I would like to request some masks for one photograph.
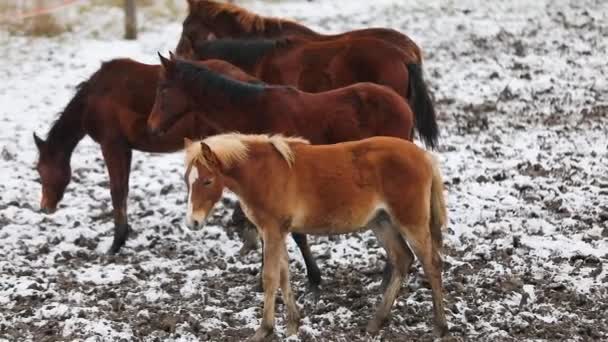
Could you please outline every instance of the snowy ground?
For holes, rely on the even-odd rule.
[[[450,208],[449,232],[446,243],[445,295],[452,334],[471,341],[522,340],[608,340],[608,62],[608,5],[604,0],[562,1],[342,1],[318,0],[311,2],[252,3],[249,7],[261,13],[293,17],[328,33],[366,26],[396,27],[416,40],[425,51],[427,78],[435,92],[443,135],[438,154],[442,162]],[[254,292],[260,258],[259,252],[239,256],[240,241],[217,225],[195,233],[183,229],[184,212],[181,155],[134,154],[129,203],[129,218],[136,233],[118,257],[103,255],[111,243],[112,229],[108,180],[99,148],[88,138],[79,144],[72,160],[73,178],[59,211],[50,217],[37,212],[40,188],[35,170],[36,150],[31,137],[32,130],[44,135],[55,116],[70,100],[75,86],[95,71],[103,60],[124,56],[155,63],[155,52],[174,48],[181,28],[179,17],[174,22],[153,26],[136,42],[119,41],[120,25],[99,31],[92,19],[78,31],[50,39],[14,37],[1,33],[0,73],[0,340],[109,340],[240,341],[251,334],[260,316],[261,294]],[[363,330],[379,297],[379,285],[384,256],[373,237],[366,232],[337,239],[315,238],[313,248],[324,276],[324,291],[317,303],[305,290],[304,270],[299,253],[290,245],[292,280],[305,318],[296,340],[319,341],[433,339],[430,292],[419,266],[414,267],[393,310],[392,320],[377,338],[366,337]],[[276,331],[280,340],[284,337],[284,311],[280,304]],[[104,25],[121,17],[111,10],[103,18]]]

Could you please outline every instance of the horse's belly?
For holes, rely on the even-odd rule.
[[[360,230],[365,229],[367,225],[380,211],[385,209],[384,203],[379,202],[359,207],[355,207],[316,214],[308,212],[301,216],[295,215],[292,221],[291,231],[299,233],[324,235],[327,234],[342,234],[354,232]]]

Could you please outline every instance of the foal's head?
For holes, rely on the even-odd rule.
[[[217,156],[205,142],[193,142],[185,137],[186,161],[186,170],[184,178],[188,191],[188,204],[186,220],[187,226],[192,229],[199,229],[204,223],[216,203],[220,200],[224,186],[223,180],[221,174],[222,163]]]
[[[47,142],[40,138],[34,133],[33,135],[35,143],[39,152],[39,157],[36,168],[39,174],[42,186],[42,196],[40,204],[41,211],[48,213],[53,213],[56,209],[64,194],[66,188],[69,183],[71,175],[71,169],[68,156],[62,151],[55,151],[48,146]]]
[[[159,54],[160,59],[162,66],[160,73],[155,100],[152,110],[147,122],[147,127],[150,132],[154,134],[163,134],[179,119],[195,109],[193,101],[186,91],[184,83],[177,77],[177,62],[172,54],[170,59],[165,58]]]

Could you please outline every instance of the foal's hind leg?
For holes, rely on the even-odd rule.
[[[429,225],[411,226],[400,225],[400,230],[402,235],[408,242],[421,263],[425,274],[427,277],[431,286],[435,321],[437,333],[441,336],[447,335],[448,330],[443,302],[442,285],[442,260],[438,250],[435,247],[432,242]]]
[[[113,207],[114,221],[115,226],[113,242],[108,252],[111,254],[116,254],[125,243],[129,233],[129,228],[127,216],[127,199],[129,187],[129,179],[131,164],[132,151],[126,144],[120,143],[113,143],[109,144],[101,144],[102,152],[108,171],[110,179],[110,188]]]
[[[388,317],[393,304],[399,292],[407,271],[413,260],[413,256],[409,248],[401,236],[397,228],[394,227],[388,215],[382,213],[368,226],[372,229],[386,251],[389,263],[393,265],[387,285],[384,291],[382,302],[378,305],[375,316],[369,322],[366,330],[370,333],[377,333]]]

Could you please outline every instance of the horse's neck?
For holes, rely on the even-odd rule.
[[[287,21],[278,22],[274,21],[267,21],[265,29],[263,33],[262,33],[264,37],[269,38],[278,38],[293,35],[298,36],[311,37],[315,37],[320,36],[320,34],[305,26],[295,22]]]
[[[197,107],[204,109],[196,115],[197,120],[199,124],[206,127],[219,134],[234,131],[248,131],[248,127],[253,126],[252,122],[256,120],[256,110],[262,106],[265,95],[264,93],[257,95],[251,95],[238,99],[233,99],[228,95],[218,91],[211,90],[205,91],[204,95],[197,98]]]
[[[54,155],[61,155],[69,161],[74,150],[78,143],[84,138],[85,134],[81,120],[81,113],[64,113],[53,126],[49,132],[46,143],[48,149],[52,150]]]

